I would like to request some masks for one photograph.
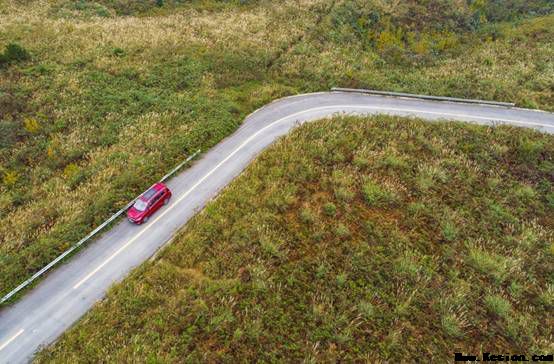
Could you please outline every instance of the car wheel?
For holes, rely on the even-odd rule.
[[[149,219],[149,216],[148,216],[144,217],[144,218],[142,222],[142,223],[146,223]]]
[[[164,205],[167,205],[169,202],[169,197],[164,200]]]

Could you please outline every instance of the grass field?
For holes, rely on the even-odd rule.
[[[462,2],[432,1],[425,3],[407,1],[396,7],[382,1],[333,0],[241,1],[202,1],[54,0],[22,1],[5,0],[0,5],[0,296],[12,288],[85,234],[192,151],[209,148],[236,129],[246,114],[279,96],[346,86],[512,101],[522,106],[553,110],[554,56],[554,18],[549,1],[511,2],[500,10],[492,2],[480,1],[470,6]]]
[[[551,353],[554,299],[554,160],[554,136],[507,127],[492,128],[451,123],[433,123],[390,117],[328,119],[300,127],[263,153],[219,197],[198,214],[155,260],[144,264],[126,280],[112,288],[107,296],[57,343],[39,354],[36,362],[100,362],[206,362],[267,361],[308,362],[399,361],[452,362],[453,350],[479,354],[483,348],[494,353]]]

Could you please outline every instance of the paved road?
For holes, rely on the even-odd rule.
[[[174,178],[168,183],[173,192],[173,197],[169,205],[165,206],[144,225],[136,226],[123,221],[46,277],[41,283],[12,306],[0,311],[0,363],[24,363],[30,361],[34,352],[42,346],[51,343],[88,311],[94,303],[103,298],[108,288],[125,277],[135,267],[150,257],[171,238],[173,234],[246,167],[252,159],[277,138],[285,134],[297,124],[329,116],[337,113],[360,114],[384,113],[397,115],[422,117],[430,120],[451,119],[486,124],[505,123],[537,129],[554,134],[554,114],[513,108],[428,101],[367,95],[355,93],[326,92],[292,97],[278,100],[251,114],[239,129],[208,152],[190,168]]]

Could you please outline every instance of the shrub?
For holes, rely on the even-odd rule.
[[[493,314],[499,317],[504,319],[508,319],[512,309],[510,302],[501,296],[497,295],[487,295],[485,298],[485,305],[488,311]]]
[[[345,224],[339,223],[336,228],[335,231],[336,236],[343,239],[349,237],[351,233],[349,229]]]
[[[470,266],[471,266],[480,273],[491,277],[498,283],[503,282],[507,275],[508,271],[508,259],[499,255],[489,253],[479,248],[471,248],[469,253],[468,262]]]
[[[343,272],[336,276],[336,282],[338,286],[344,286],[347,281],[348,276],[347,273]]]
[[[319,264],[316,270],[315,274],[318,279],[324,279],[329,271],[329,268],[327,264],[326,263],[323,263]]]
[[[335,197],[339,200],[346,202],[352,201],[355,196],[355,193],[348,188],[346,187],[338,187],[335,191]]]
[[[366,320],[369,319],[373,318],[375,314],[375,308],[373,304],[369,302],[364,300],[365,301],[361,301],[358,305],[358,311]]]
[[[79,174],[80,170],[80,169],[76,164],[72,163],[69,163],[64,169],[63,174],[64,178],[71,181],[72,180]]]
[[[5,48],[4,53],[0,55],[0,66],[9,64],[10,63],[18,62],[26,60],[30,58],[30,55],[26,49],[16,43],[9,43]]]
[[[336,215],[337,210],[336,205],[331,202],[329,202],[324,205],[323,210],[325,214],[332,217]]]
[[[377,49],[381,52],[385,52],[392,48],[403,49],[404,45],[401,39],[402,33],[400,29],[396,31],[388,30],[382,31],[379,35],[377,39],[376,45]]]
[[[282,256],[282,252],[280,250],[280,246],[279,242],[263,237],[260,242],[262,250],[266,255],[274,257],[280,257]]]
[[[377,26],[380,20],[380,13],[373,8],[368,6],[362,2],[356,1],[350,1],[337,4],[334,6],[330,15],[333,25],[333,29],[337,29],[341,36],[345,39],[351,32],[354,34],[360,39],[364,39],[367,35],[369,30],[374,27]]]
[[[307,223],[311,223],[315,222],[316,218],[315,214],[314,213],[311,209],[307,208],[303,208],[300,213],[300,218],[302,222]]]
[[[536,193],[532,186],[526,185],[518,185],[514,190],[514,195],[523,202],[529,202],[536,197]]]
[[[529,163],[534,162],[536,163],[540,153],[543,151],[544,147],[543,143],[540,141],[535,141],[527,139],[522,139],[519,144],[518,149],[518,153],[520,158],[525,162]]]
[[[551,192],[546,195],[546,200],[548,204],[548,206],[552,209],[554,209],[554,192]]]
[[[508,291],[510,294],[514,299],[518,299],[521,298],[523,291],[523,286],[516,281],[512,281],[509,286],[508,289]]]
[[[506,223],[514,223],[515,219],[511,212],[499,203],[493,201],[489,201],[489,212],[491,217],[495,222],[495,224]]]
[[[447,242],[451,242],[456,238],[457,234],[457,229],[454,223],[450,221],[447,221],[443,223],[442,228],[442,233],[443,239]]]
[[[444,315],[443,315],[441,319],[441,324],[443,329],[446,333],[449,336],[458,338],[463,336],[463,332],[461,327],[456,316],[452,313],[448,313]]]
[[[455,33],[449,32],[445,32],[436,36],[436,48],[440,51],[447,51],[456,48],[459,44],[459,42],[458,38]]]
[[[18,173],[14,171],[6,171],[3,178],[3,184],[7,187],[9,188],[14,186],[17,183],[18,179]]]
[[[554,284],[548,284],[546,288],[539,296],[539,301],[545,308],[550,309],[554,308]]]
[[[23,122],[24,129],[29,133],[34,134],[38,133],[38,132],[41,128],[41,126],[39,122],[34,118],[25,118]]]
[[[4,55],[8,61],[22,61],[26,60],[30,58],[30,55],[27,50],[18,44],[16,43],[11,43],[6,46],[4,53]]]
[[[424,203],[420,202],[412,202],[408,204],[407,208],[407,212],[409,216],[413,218],[417,218],[421,216],[427,212],[427,207]]]
[[[431,44],[430,40],[426,37],[423,37],[417,41],[413,44],[413,50],[417,55],[422,56],[426,55],[430,52],[431,48]]]
[[[72,19],[77,18],[104,17],[111,17],[113,12],[105,6],[97,2],[85,0],[68,0],[64,3],[58,3],[51,8],[51,14],[59,17]]]
[[[390,204],[394,203],[397,199],[396,195],[392,192],[383,189],[377,184],[370,180],[369,180],[364,183],[362,190],[364,197],[366,201],[369,206],[381,206]]]
[[[126,55],[126,53],[124,49],[118,47],[114,47],[112,51],[112,54],[117,57],[122,57]]]
[[[362,155],[360,155],[356,154],[353,159],[353,163],[356,167],[361,169],[369,166],[370,162],[369,160]]]
[[[424,174],[419,174],[416,178],[416,185],[419,190],[423,192],[427,192],[430,188],[434,186],[434,182],[433,178],[428,175]]]
[[[400,170],[404,170],[408,168],[408,165],[406,161],[402,158],[396,155],[389,155],[383,159],[381,163],[383,166],[392,169]]]

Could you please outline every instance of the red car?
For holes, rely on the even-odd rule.
[[[162,183],[156,183],[139,197],[127,212],[128,220],[134,223],[139,224],[147,222],[150,216],[162,206],[168,203],[172,194],[168,187]]]

